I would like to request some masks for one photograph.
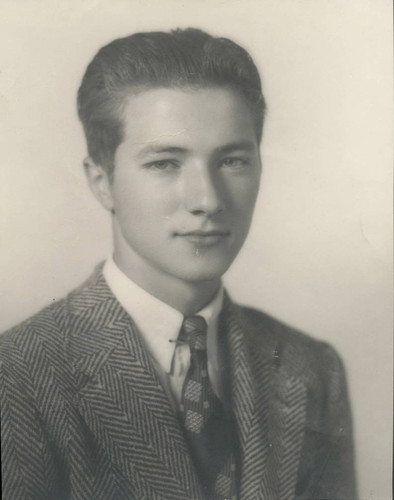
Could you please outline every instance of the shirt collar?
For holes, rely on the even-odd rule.
[[[105,262],[103,273],[108,285],[117,299],[133,320],[152,356],[166,373],[170,372],[172,359],[176,345],[174,341],[177,340],[184,317],[182,313],[156,298],[132,281],[120,270],[111,257]],[[197,313],[205,319],[208,325],[207,338],[207,348],[216,358],[218,321],[223,301],[223,289],[222,286],[211,302]]]

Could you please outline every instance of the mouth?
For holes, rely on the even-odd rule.
[[[208,246],[213,245],[219,243],[224,240],[230,235],[230,231],[222,230],[213,230],[209,231],[199,230],[185,232],[179,233],[175,233],[176,236],[186,240],[192,243],[197,244],[203,246]]]

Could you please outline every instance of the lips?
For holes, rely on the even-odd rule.
[[[229,234],[229,231],[223,230],[208,230],[210,231],[204,230],[194,230],[192,231],[185,232],[179,233],[175,233],[179,236],[187,236],[191,235],[204,236],[210,237],[208,236],[216,236],[221,235],[223,236]]]
[[[209,246],[218,243],[227,238],[230,234],[230,232],[226,230],[212,230],[208,231],[200,230],[196,230],[194,231],[183,232],[181,233],[176,233],[176,237],[177,236],[188,241],[192,243]]]

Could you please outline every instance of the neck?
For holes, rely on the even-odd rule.
[[[153,268],[146,269],[146,267],[139,262],[134,260],[130,263],[128,259],[123,258],[122,253],[115,250],[113,257],[114,261],[121,271],[139,286],[158,299],[179,311],[184,315],[191,315],[198,312],[212,300],[222,285],[220,278],[212,280],[202,281],[184,281]]]

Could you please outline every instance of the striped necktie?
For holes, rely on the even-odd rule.
[[[207,324],[202,316],[192,316],[184,319],[179,340],[187,342],[190,348],[190,367],[183,385],[180,409],[186,440],[204,489],[208,498],[213,500],[236,500],[236,490],[234,448],[234,434],[230,417],[226,413],[220,400],[214,393],[209,380],[207,365],[206,341],[207,333]]]

